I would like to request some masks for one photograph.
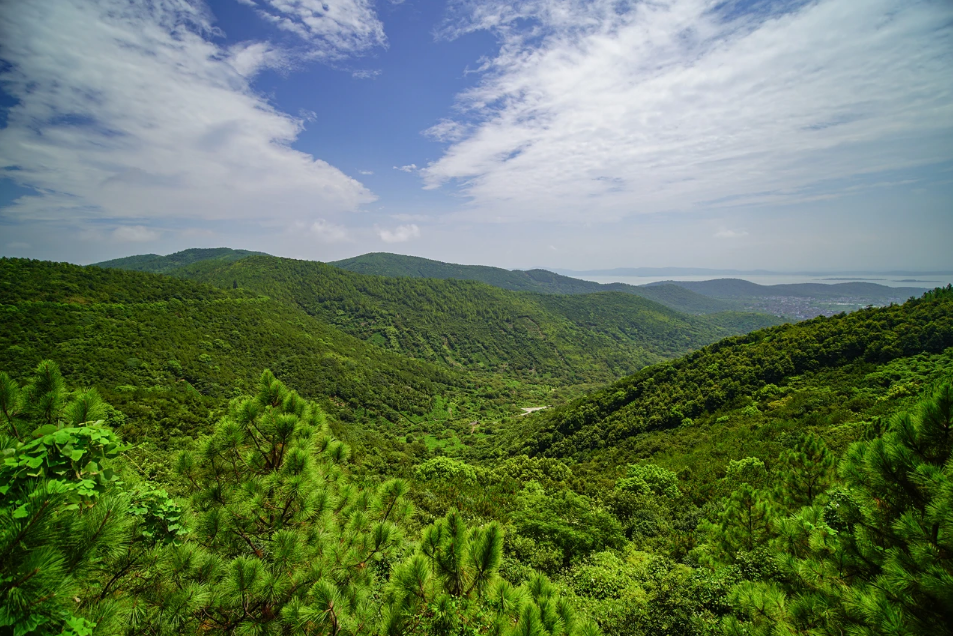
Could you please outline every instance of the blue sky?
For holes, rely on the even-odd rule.
[[[679,266],[784,269],[952,269],[948,246],[953,226],[953,8],[948,0],[744,0],[452,2],[403,0],[52,0],[0,4],[0,255],[89,262],[144,252],[166,253],[193,246],[232,246],[299,258],[332,260],[372,251],[393,251],[455,262],[576,269],[647,266]]]

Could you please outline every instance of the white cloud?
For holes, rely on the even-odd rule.
[[[331,223],[323,219],[319,219],[311,225],[310,231],[316,236],[319,241],[326,243],[338,243],[348,241],[348,235],[346,229],[342,226]]]
[[[378,69],[374,70],[357,70],[352,72],[352,77],[359,79],[374,79],[381,75],[382,71]]]
[[[114,229],[111,234],[113,239],[120,242],[148,242],[156,240],[160,237],[160,233],[153,229],[140,225],[135,226],[120,226]]]
[[[713,234],[714,237],[724,239],[740,238],[748,236],[750,234],[745,230],[739,230],[725,229],[723,228]]]
[[[266,68],[288,69],[291,65],[286,52],[276,48],[267,42],[246,42],[231,46],[228,50],[229,54],[228,58],[232,66],[240,76],[251,79],[260,71]]]
[[[423,131],[424,135],[436,141],[446,143],[456,142],[466,137],[469,131],[469,127],[459,122],[447,119],[443,119],[433,126]]]
[[[377,228],[378,235],[385,243],[396,243],[405,242],[420,237],[421,233],[419,227],[415,224],[400,225],[393,230],[384,228]]]
[[[408,173],[412,173],[418,170],[418,167],[414,163],[402,166],[393,166],[393,169],[401,171]]]
[[[358,173],[362,175],[369,176],[374,174],[374,172],[370,170],[359,170]]]
[[[36,189],[40,195],[22,197],[0,211],[1,215],[19,220],[148,219],[216,219],[273,221],[309,217],[317,206],[330,215],[347,212],[376,199],[363,185],[327,163],[291,148],[304,122],[279,111],[251,89],[247,76],[281,58],[266,46],[246,45],[225,51],[203,37],[213,31],[203,11],[179,0],[158,0],[145,6],[118,0],[51,0],[44,2],[4,3],[0,9],[0,56],[10,64],[0,75],[5,90],[20,101],[8,111],[8,126],[0,132],[0,167],[19,184]]]
[[[440,121],[430,135],[446,141],[445,133],[472,128],[421,172],[429,189],[456,182],[482,218],[609,220],[635,214],[743,205],[765,206],[839,196],[873,174],[942,163],[953,158],[953,104],[949,97],[950,29],[939,26],[953,22],[953,4],[944,1],[840,0],[775,4],[780,10],[768,16],[760,3],[747,13],[741,3],[717,3],[711,0],[665,0],[627,4],[611,0],[534,0],[520,3],[483,1],[459,3],[458,19],[440,30],[448,39],[473,30],[492,30],[502,41],[499,54],[485,63],[482,83],[459,96],[460,126]]]
[[[259,16],[277,27],[296,35],[306,42],[313,57],[333,60],[361,53],[376,46],[386,46],[387,41],[382,24],[373,9],[372,3],[367,0],[258,0],[257,4]]]

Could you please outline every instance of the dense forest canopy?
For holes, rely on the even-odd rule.
[[[736,304],[711,298],[676,285],[635,286],[622,283],[603,284],[562,275],[542,269],[522,270],[507,270],[495,267],[451,264],[417,257],[385,253],[372,253],[338,261],[329,262],[333,266],[359,273],[391,277],[400,277],[475,280],[500,288],[516,291],[527,291],[549,294],[588,294],[606,291],[614,291],[640,296],[659,303],[677,311],[693,314],[704,314],[737,309]]]
[[[161,274],[0,259],[0,634],[534,634],[538,636],[686,634],[942,634],[953,620],[953,290],[941,288],[905,303],[780,326],[749,313],[688,316],[630,294],[539,294],[511,292],[473,281],[369,277],[323,265],[244,254],[241,259],[199,258]],[[520,407],[551,407],[523,416]]]
[[[576,382],[617,377],[643,365],[701,346],[726,335],[780,322],[767,315],[720,314],[713,316],[689,316],[637,297],[618,294],[597,294],[567,299],[568,307],[563,311],[550,295],[511,292],[474,281],[379,277],[352,273],[320,263],[270,257],[252,257],[227,264],[208,261],[175,270],[174,275],[224,287],[246,288],[301,307],[310,314],[369,341],[415,357],[462,367],[556,378]],[[613,314],[613,321],[628,329],[607,331],[572,308],[580,305]]]

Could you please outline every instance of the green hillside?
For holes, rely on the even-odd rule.
[[[603,284],[569,277],[541,269],[525,270],[508,270],[496,267],[453,264],[417,257],[385,253],[370,253],[328,264],[357,273],[393,277],[475,280],[503,289],[551,294],[587,294],[610,291],[620,292],[643,297],[684,313],[703,314],[726,311],[738,308],[733,303],[713,299],[674,285],[665,285],[650,287],[629,285],[622,283]]]
[[[0,628],[45,636],[150,633],[221,634],[247,633],[588,636],[838,634],[941,634],[953,619],[953,411],[953,290],[937,290],[907,303],[768,328],[720,340],[684,357],[656,364],[562,405],[570,381],[607,374],[620,351],[662,358],[727,328],[752,329],[762,317],[745,313],[689,317],[628,294],[559,295],[512,292],[473,281],[368,277],[317,263],[253,256],[232,262],[199,261],[173,271],[214,285],[155,274],[16,259],[0,259],[0,555]],[[472,354],[510,356],[564,373],[548,384],[524,367],[474,365]],[[437,365],[402,354],[424,355],[435,343],[442,348]],[[517,417],[518,406],[546,404],[555,408]]]
[[[194,282],[150,274],[20,259],[0,259],[0,366],[8,372],[24,376],[42,359],[55,359],[78,386],[94,386],[127,416],[124,432],[130,439],[185,439],[207,431],[212,415],[237,391],[250,391],[262,369],[269,367],[303,395],[321,399],[324,408],[344,421],[380,422],[424,415],[447,399],[455,399],[461,417],[480,417],[488,409],[512,407],[503,400],[471,400],[480,386],[495,386],[492,378],[476,382],[449,369],[400,356],[364,342],[315,319],[302,310],[244,290],[224,290]]]
[[[724,340],[675,361],[650,367],[565,406],[536,415],[511,432],[513,452],[552,457],[564,457],[616,467],[645,454],[646,440],[653,432],[683,428],[690,434],[697,429],[719,431],[717,415],[724,410],[748,408],[755,419],[765,410],[782,419],[788,414],[788,407],[810,408],[811,402],[797,404],[793,396],[801,383],[824,387],[827,393],[822,404],[839,413],[832,417],[826,408],[813,412],[818,423],[841,424],[842,418],[853,419],[853,411],[869,407],[868,398],[858,396],[858,389],[882,389],[880,376],[870,374],[891,361],[922,355],[937,355],[953,345],[953,298],[939,294],[897,305],[769,328]],[[775,427],[751,435],[748,444],[778,434]]]
[[[770,296],[783,296],[826,299],[839,298],[860,298],[880,302],[902,300],[922,295],[927,289],[910,287],[892,287],[866,282],[848,282],[828,284],[820,283],[810,283],[762,285],[739,279],[718,279],[706,281],[666,281],[662,283],[655,283],[650,286],[662,286],[675,285],[709,297],[721,299],[741,299]]]
[[[499,372],[525,378],[550,378],[566,383],[607,380],[704,345],[721,337],[778,322],[769,316],[686,316],[640,297],[621,294],[598,294],[558,299],[552,296],[512,292],[474,281],[380,277],[358,274],[317,262],[256,256],[229,263],[206,261],[173,270],[172,274],[228,288],[244,288],[299,307],[315,317],[374,344],[410,356],[459,368]]]
[[[95,263],[97,267],[157,273],[168,273],[177,268],[197,262],[208,260],[214,260],[222,262],[229,262],[255,255],[265,255],[259,252],[226,248],[192,248],[165,256],[154,254],[138,255]]]

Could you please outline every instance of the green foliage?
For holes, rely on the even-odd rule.
[[[370,253],[328,264],[357,273],[377,276],[468,280],[479,281],[502,289],[550,294],[589,294],[608,291],[615,291],[643,297],[678,311],[693,314],[704,314],[725,311],[732,308],[732,304],[706,297],[675,285],[634,286],[621,283],[603,284],[572,278],[544,270],[509,270],[493,267],[450,264],[417,257],[385,253]]]
[[[616,484],[616,489],[639,495],[648,495],[663,496],[672,499],[676,499],[681,496],[677,483],[679,478],[671,471],[653,464],[641,464],[639,465],[629,465],[626,476],[618,480]]]
[[[217,424],[215,432],[194,451],[181,454],[176,468],[192,487],[192,508],[196,514],[193,552],[179,576],[205,588],[190,613],[194,620],[203,616],[223,630],[293,629],[299,633],[333,633],[371,622],[376,610],[367,595],[375,586],[375,565],[393,556],[403,537],[398,526],[411,511],[404,499],[406,484],[395,480],[372,489],[359,489],[350,484],[341,470],[350,453],[346,445],[331,437],[318,406],[302,399],[267,371],[261,377],[257,396],[233,400],[228,415]],[[211,580],[200,563],[225,558]],[[161,598],[156,595],[149,599],[156,613],[162,609]]]
[[[731,495],[714,523],[703,522],[700,529],[708,535],[708,542],[701,559],[713,564],[724,563],[732,563],[750,553],[765,547],[774,536],[776,531],[773,525],[775,511],[769,496],[762,491],[757,490],[747,483],[743,483]]]
[[[953,515],[953,477],[951,455],[953,448],[953,388],[947,383],[917,409],[897,416],[884,436],[854,444],[840,463],[839,472],[844,485],[830,493],[827,505],[805,506],[796,516],[778,522],[782,533],[775,545],[784,576],[775,581],[743,583],[736,587],[732,599],[741,611],[724,624],[727,632],[764,634],[804,632],[827,634],[850,632],[878,634],[935,634],[945,632],[953,620]]]
[[[230,262],[255,255],[265,255],[261,252],[223,248],[197,249],[193,248],[165,256],[153,254],[140,255],[106,261],[94,264],[98,267],[155,273],[168,273],[178,268],[197,262],[211,260],[219,262]]]
[[[427,414],[437,396],[456,395],[461,404],[473,405],[470,395],[482,390],[455,371],[395,355],[350,337],[296,309],[265,298],[249,298],[245,292],[220,291],[203,285],[155,275],[2,258],[0,268],[0,360],[10,372],[25,376],[42,360],[55,356],[75,381],[92,388],[123,412],[123,436],[134,441],[147,439],[164,447],[182,447],[209,428],[235,391],[251,391],[262,367],[271,366],[302,394],[322,398],[324,408],[347,421],[382,422],[388,427],[403,414]],[[0,425],[11,434],[20,415],[25,394],[5,375],[0,378]],[[474,405],[475,414],[460,408],[459,417],[475,418],[484,407],[486,415],[509,406],[510,395],[491,405]],[[89,393],[85,408],[95,417],[94,393]],[[104,419],[120,417],[110,409],[98,414]],[[58,408],[30,400],[31,408]],[[494,379],[481,380],[480,387],[494,386]]]
[[[517,510],[512,514],[512,522],[519,536],[530,539],[532,543],[520,547],[531,552],[541,548],[554,548],[559,559],[555,562],[537,561],[536,566],[553,571],[595,551],[600,551],[610,547],[621,547],[624,542],[622,526],[614,516],[588,497],[566,489],[549,495],[535,482],[530,482],[519,494]]]
[[[540,636],[581,636],[598,634],[595,626],[580,617],[544,575],[533,575],[518,589],[497,575],[502,559],[504,532],[498,523],[491,523],[482,527],[468,528],[459,513],[453,511],[424,530],[419,551],[395,569],[388,590],[389,603],[385,621],[387,634],[443,634],[488,633],[510,636],[529,634]]]
[[[459,460],[443,456],[439,456],[431,459],[415,467],[414,472],[415,478],[422,481],[430,481],[434,480],[449,483],[471,484],[477,482],[477,474],[473,467]]]
[[[751,396],[768,385],[784,384],[804,374],[844,368],[862,371],[865,365],[881,364],[922,353],[939,353],[953,345],[953,302],[928,298],[896,306],[872,309],[758,331],[745,336],[729,338],[673,362],[655,365],[562,407],[542,412],[512,430],[513,453],[585,459],[624,449],[646,432],[679,427],[687,416],[696,421],[710,417],[721,409],[744,408]],[[760,416],[753,410],[746,416]]]
[[[750,485],[754,488],[758,488],[764,485],[768,477],[764,462],[756,457],[745,457],[744,459],[738,460],[731,460],[726,471],[725,481],[734,488],[746,483]]]
[[[529,370],[570,369],[558,382],[599,377],[629,345],[669,356],[708,328],[631,298],[508,294],[471,283],[428,281],[394,283],[276,259],[249,257],[227,263],[199,259],[174,271],[223,284],[224,290],[152,275],[3,260],[0,350],[13,375],[0,374],[0,632],[31,634],[195,633],[414,634],[613,634],[940,633],[951,620],[951,446],[953,307],[942,290],[902,306],[870,310],[724,340],[674,363],[657,365],[561,407],[559,402],[592,388],[528,380]],[[483,356],[511,350],[530,366],[468,373],[445,365],[480,366],[460,354],[484,342],[483,328],[509,330],[486,340]],[[381,347],[420,352],[438,342],[444,366],[408,359]],[[70,380],[88,388],[73,391],[47,355],[56,352]],[[557,406],[529,417],[515,417],[522,404]],[[621,314],[634,307],[646,330],[632,329]],[[545,356],[577,337],[554,368]],[[252,369],[269,361],[287,383]],[[911,410],[916,397],[939,385],[931,399]],[[370,337],[374,346],[340,333],[342,328]],[[364,309],[348,299],[369,298]]]
[[[320,263],[258,256],[224,264],[210,260],[174,270],[171,274],[229,288],[236,279],[240,286],[304,309],[307,313],[362,339],[417,358],[458,367],[499,372],[524,378],[550,377],[565,382],[606,380],[711,342],[720,337],[753,328],[750,322],[687,316],[630,294],[605,293],[583,296],[566,296],[517,293],[473,281],[383,277],[358,274]],[[762,315],[754,320],[761,326],[778,322]]]
[[[2,460],[0,467],[0,627],[13,627],[13,634],[89,634],[93,623],[73,613],[78,609],[72,599],[84,596],[90,578],[109,567],[128,534],[131,523],[126,512],[129,500],[116,487],[121,483],[111,464],[124,448],[114,433],[99,423],[86,424],[86,417],[102,407],[90,392],[69,393],[57,366],[46,360],[38,366],[29,383],[21,390],[6,373],[1,377],[6,398],[5,417],[26,441],[1,436]]]
[[[836,459],[819,436],[809,433],[800,438],[794,448],[783,453],[779,458],[776,497],[789,510],[797,510],[804,506],[810,506],[831,485]]]

